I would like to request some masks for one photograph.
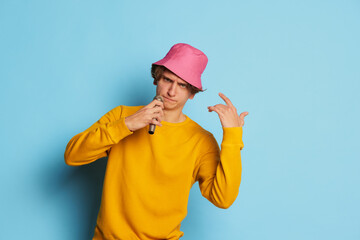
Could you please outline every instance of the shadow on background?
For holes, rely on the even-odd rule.
[[[103,184],[106,168],[107,158],[101,158],[90,164],[85,165],[77,167],[70,167],[68,176],[66,180],[69,183],[75,184],[79,184],[81,192],[74,197],[78,198],[83,204],[80,208],[82,209],[82,223],[80,226],[84,227],[84,229],[79,229],[79,233],[81,234],[79,239],[83,239],[85,240],[92,239],[94,232],[95,227],[98,213],[100,207]]]
[[[69,238],[67,239],[82,240],[87,240],[92,239],[96,225],[97,215],[100,207],[103,184],[106,169],[107,159],[106,157],[97,160],[90,164],[75,167],[66,165],[63,159],[58,159],[52,169],[46,172],[46,181],[42,180],[43,191],[46,202],[50,202],[55,207],[61,207],[62,209],[61,213],[56,216],[60,224],[59,228],[66,232]]]

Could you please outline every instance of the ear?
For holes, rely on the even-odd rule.
[[[191,94],[189,98],[190,99],[192,100],[194,98],[195,94]]]
[[[154,78],[153,85],[157,85],[157,82]]]

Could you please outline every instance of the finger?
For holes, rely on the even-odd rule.
[[[157,106],[153,106],[155,107],[149,109],[149,113],[151,114],[158,113],[162,113],[163,115],[163,109],[159,106],[155,105]]]
[[[229,98],[224,95],[223,93],[219,93],[219,95],[225,102],[228,106],[233,107],[234,107],[232,103]]]
[[[215,111],[217,114],[222,115],[223,115],[223,111],[220,107],[219,109],[219,106],[211,106],[209,107],[208,108],[209,112]]]
[[[223,109],[225,109],[229,107],[223,104],[217,104],[211,107],[217,107]],[[210,107],[210,106],[209,105],[209,107]]]
[[[155,99],[154,102],[155,100],[156,105],[154,106],[160,106],[163,110],[164,108],[164,103],[161,101]]]
[[[163,109],[164,109],[164,105],[163,102],[160,101],[155,99],[156,100],[154,100],[147,105],[146,107],[149,108],[154,108],[155,106],[159,106]]]
[[[224,113],[228,110],[228,106],[226,106],[222,104],[218,104],[211,107],[218,109],[218,111]]]
[[[154,117],[151,121],[151,123],[161,127],[162,125],[160,121],[155,118]]]
[[[154,118],[158,120],[160,123],[162,121],[163,117],[164,116],[160,113],[155,113],[152,117],[153,120]]]
[[[249,114],[250,113],[246,112],[242,112],[239,117],[242,119],[245,119],[243,118]]]
[[[149,121],[153,118],[161,117],[162,118],[164,114],[163,113],[162,109],[159,107],[154,108],[148,109],[146,115],[144,117],[148,119],[149,119]]]
[[[224,111],[226,110],[226,106],[222,104],[218,104],[216,105],[207,107],[209,108],[213,108],[211,109],[215,108],[219,110]]]

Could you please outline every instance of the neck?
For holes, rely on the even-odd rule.
[[[164,116],[163,120],[167,122],[174,123],[179,123],[185,121],[186,117],[182,112],[183,111],[168,110],[164,110]]]

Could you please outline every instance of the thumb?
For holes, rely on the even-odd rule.
[[[242,112],[239,117],[242,119],[245,119],[243,118],[249,114],[250,113],[246,112]]]

